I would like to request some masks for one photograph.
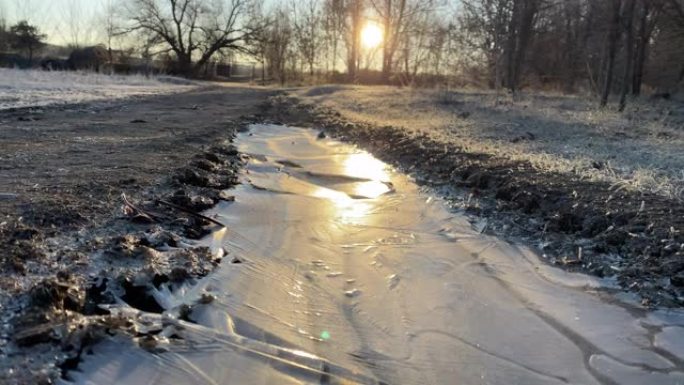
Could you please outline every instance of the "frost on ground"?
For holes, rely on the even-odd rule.
[[[678,101],[658,100],[641,100],[631,103],[625,113],[598,109],[594,100],[588,97],[553,94],[521,94],[514,96],[485,91],[464,91],[414,90],[387,87],[335,86],[323,86],[294,91],[297,96],[310,103],[330,107],[339,112],[347,119],[375,124],[403,127],[416,132],[425,132],[444,141],[454,143],[472,152],[481,152],[517,160],[528,160],[542,171],[570,172],[591,180],[608,181],[616,188],[628,188],[652,192],[672,198],[684,199],[684,104]]]
[[[195,83],[185,80],[166,76],[148,77],[141,75],[110,75],[87,72],[48,71],[8,69],[0,68],[0,110],[60,104],[70,104],[126,98],[126,97],[164,94],[189,90],[196,87]]]

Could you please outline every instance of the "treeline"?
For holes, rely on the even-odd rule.
[[[273,77],[283,80],[315,75],[317,70],[327,79],[401,84],[444,83],[506,89],[514,92],[523,87],[550,89],[568,92],[591,91],[598,96],[602,105],[607,104],[610,93],[619,94],[622,109],[628,94],[639,95],[646,84],[652,90],[665,94],[681,87],[684,77],[684,0],[463,0],[459,2],[420,0],[305,0],[283,4],[251,17],[263,20],[264,27],[254,38],[254,51]],[[377,22],[384,31],[384,42],[378,50],[366,51],[360,48],[359,35],[364,23]],[[374,69],[373,76],[362,78],[361,73]],[[346,76],[339,76],[336,71],[344,71]]]
[[[684,78],[684,1],[677,0],[464,0],[457,31],[464,50],[470,57],[466,68],[485,78],[491,87],[501,86],[513,91],[523,86],[551,87],[573,92],[580,88],[589,89],[599,96],[601,105],[605,106],[611,93],[620,94],[620,108],[624,108],[627,94],[640,95],[644,84],[663,93],[679,88]]]
[[[432,84],[453,75],[454,59],[457,55],[455,44],[454,12],[453,5],[446,1],[428,0],[304,0],[281,3],[265,11],[260,8],[250,16],[260,27],[250,41],[249,48],[263,65],[269,76],[280,81],[310,79],[324,81],[399,84]],[[364,47],[362,39],[363,30],[369,24],[377,25],[383,32],[382,44],[377,47]]]
[[[509,89],[512,93],[523,87],[560,90],[566,92],[589,91],[598,95],[601,105],[606,105],[610,94],[618,94],[623,108],[628,94],[639,95],[645,87],[662,94],[677,90],[684,79],[684,0],[412,0],[305,0],[262,3],[244,0],[222,2],[195,0],[132,0],[128,18],[134,22],[127,29],[147,36],[142,40],[158,46],[177,58],[182,69],[195,73],[216,54],[250,56],[262,64],[262,77],[282,82],[297,81],[383,83],[387,84],[472,86]],[[379,47],[364,47],[360,36],[368,23],[377,24],[385,34]]]
[[[134,48],[140,58],[169,63],[172,71],[190,76],[206,75],[208,67],[220,62],[251,61],[261,64],[254,75],[266,81],[289,82],[345,82],[452,87],[470,86],[503,89],[515,92],[522,88],[547,89],[568,92],[593,92],[604,106],[611,95],[617,95],[621,109],[630,94],[639,95],[645,89],[665,95],[681,88],[684,77],[684,0],[288,0],[272,1],[250,0],[126,0],[108,2],[98,19],[107,50],[111,53],[114,43],[119,50]],[[375,25],[385,34],[379,46],[365,46],[362,35],[369,24]]]

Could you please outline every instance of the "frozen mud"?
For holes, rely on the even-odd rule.
[[[226,224],[228,230],[205,239],[208,246],[228,252],[226,262],[195,286],[152,293],[164,311],[161,315],[139,311],[122,302],[109,310],[131,319],[137,331],[131,339],[120,334],[90,347],[78,365],[64,374],[63,384],[298,384],[302,383],[427,384],[684,384],[684,314],[674,310],[650,311],[615,300],[611,282],[562,271],[540,264],[537,255],[524,247],[482,234],[467,219],[450,211],[445,203],[372,156],[348,145],[318,137],[315,132],[282,126],[256,125],[239,137],[240,151],[251,155],[240,186],[234,190],[235,202],[224,202],[204,213]]]

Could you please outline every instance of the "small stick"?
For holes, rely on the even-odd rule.
[[[156,202],[186,213],[204,220],[222,227],[226,227],[224,224],[214,219],[185,208],[163,200],[157,199]]]
[[[125,205],[132,210],[138,214],[146,218],[152,222],[156,221],[152,214],[150,214],[139,208],[129,201],[125,193],[122,193],[121,197]]]

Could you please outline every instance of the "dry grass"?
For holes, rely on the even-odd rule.
[[[44,106],[48,105],[80,103],[104,100],[110,100],[142,95],[155,95],[182,91],[197,87],[195,83],[182,79],[170,77],[147,77],[140,75],[110,75],[81,71],[49,71],[8,69],[0,68],[0,110],[10,108]]]
[[[487,153],[515,160],[528,160],[540,170],[574,173],[584,178],[609,182],[616,188],[626,188],[652,192],[677,199],[684,199],[684,108],[682,102],[637,100],[623,113],[598,109],[590,98],[546,93],[522,94],[512,97],[491,92],[470,90],[452,91],[402,89],[390,87],[334,86],[295,89],[292,93],[309,103],[334,108],[348,119],[382,125],[400,126],[415,132],[424,132],[443,141],[454,143],[470,151]]]

